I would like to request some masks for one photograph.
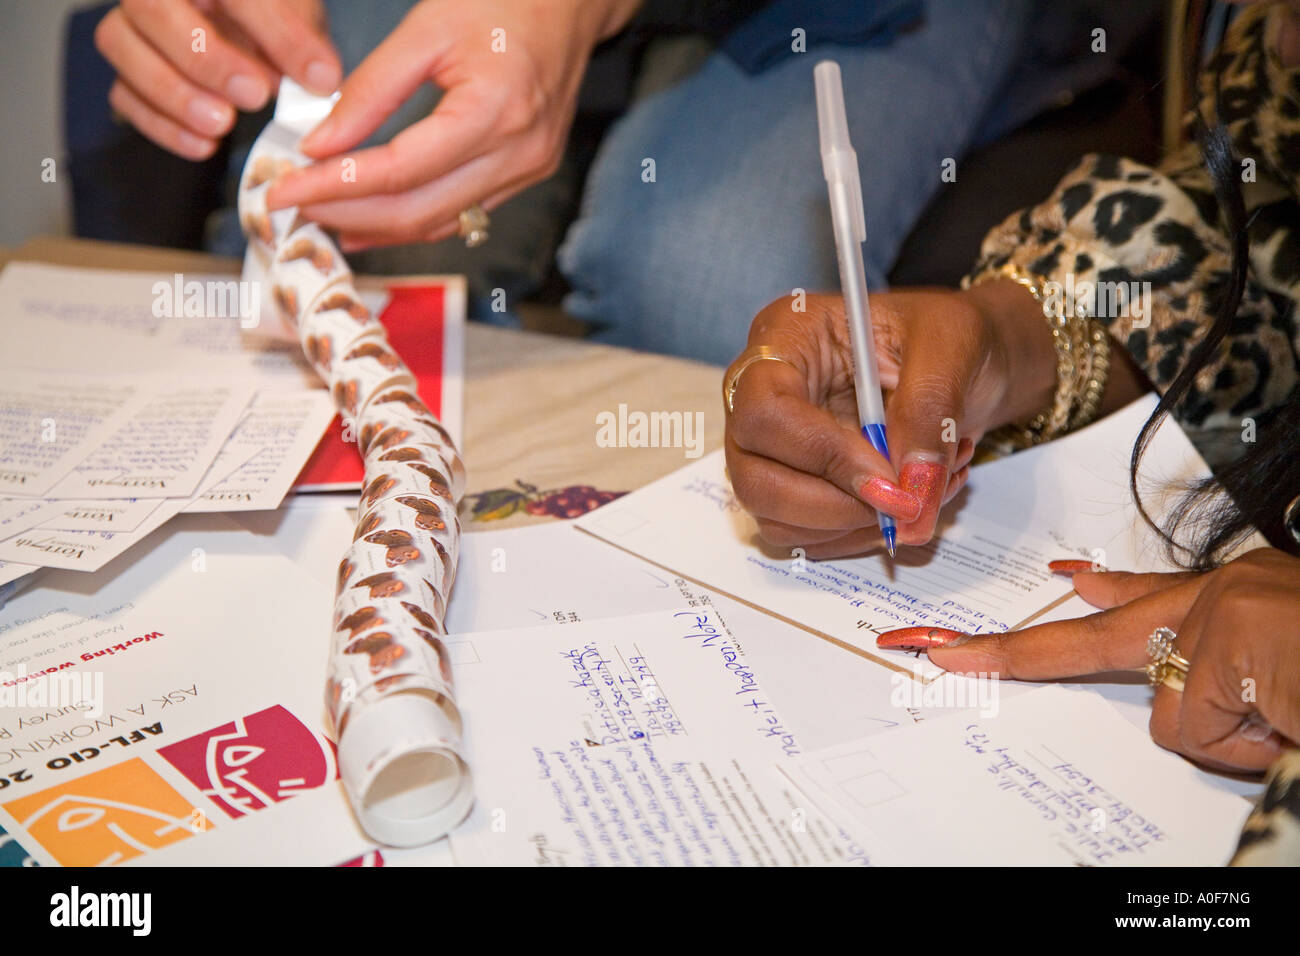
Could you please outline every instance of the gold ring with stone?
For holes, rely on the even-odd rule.
[[[460,213],[458,217],[458,233],[464,240],[467,247],[473,248],[487,241],[490,221],[488,216],[480,204],[475,203]]]
[[[1148,677],[1152,686],[1163,684],[1181,692],[1190,668],[1190,662],[1178,652],[1174,645],[1177,635],[1171,628],[1159,627],[1149,637],[1147,643],[1147,651],[1150,661],[1146,669]]]

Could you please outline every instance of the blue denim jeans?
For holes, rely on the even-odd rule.
[[[573,289],[564,303],[566,311],[595,325],[598,341],[727,364],[743,347],[752,318],[764,304],[797,288],[825,291],[838,289],[837,263],[819,151],[812,68],[823,57],[840,63],[850,128],[862,175],[866,230],[864,253],[869,284],[880,289],[902,242],[926,205],[941,187],[944,160],[956,160],[986,135],[989,122],[1012,126],[1020,117],[989,118],[998,93],[1018,61],[1030,3],[1026,0],[931,0],[923,25],[881,48],[823,46],[786,59],[758,75],[747,75],[722,53],[714,53],[693,75],[635,104],[607,135],[588,177],[579,219],[571,226],[559,254],[559,266]],[[654,160],[654,181],[645,181],[646,160]]]
[[[516,325],[514,310],[495,314],[488,304],[494,289],[505,289],[510,304],[541,286],[557,244],[559,268],[573,288],[564,308],[594,326],[596,340],[725,364],[743,347],[752,317],[765,303],[796,288],[829,291],[838,287],[837,266],[818,144],[812,70],[818,59],[834,58],[841,66],[850,128],[861,168],[867,237],[864,250],[869,284],[880,289],[905,237],[926,205],[943,187],[942,166],[1036,115],[1060,91],[1083,87],[1111,68],[1107,58],[1076,53],[1089,23],[1105,22],[1118,39],[1157,6],[1156,0],[1125,0],[1134,13],[1119,13],[1104,0],[927,0],[924,20],[883,47],[821,46],[789,57],[755,76],[743,72],[724,53],[714,52],[692,73],[635,102],[606,135],[584,187],[563,174],[529,188],[493,212],[491,242],[470,251],[456,238],[439,243],[372,250],[349,258],[358,272],[464,272],[470,279],[470,317]],[[327,0],[331,29],[349,71],[393,29],[415,0]],[[384,141],[434,108],[438,92],[426,85],[402,106],[369,141]],[[243,240],[232,208],[212,218],[208,248],[228,254],[242,254]],[[563,211],[581,187],[581,214],[564,234]],[[1036,45],[1048,65],[1025,72]],[[232,155],[232,185],[244,158],[246,148]],[[647,158],[655,160],[654,182],[642,181]]]

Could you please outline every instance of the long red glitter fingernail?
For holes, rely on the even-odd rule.
[[[930,627],[918,627],[914,626],[892,630],[877,636],[877,647],[896,649],[925,649],[933,647],[950,647],[957,646],[969,640],[971,635],[949,629]]]
[[[860,496],[868,503],[895,518],[906,521],[915,520],[921,513],[923,506],[921,499],[882,477],[874,476],[860,486]]]
[[[913,494],[928,504],[939,505],[939,499],[943,496],[945,487],[948,483],[948,469],[943,462],[936,462],[922,458],[908,461],[898,476],[902,489]]]
[[[1048,565],[1049,570],[1054,574],[1071,578],[1076,573],[1105,569],[1096,566],[1090,561],[1079,559],[1062,559],[1050,561]]]

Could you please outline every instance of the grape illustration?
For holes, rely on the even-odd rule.
[[[496,489],[468,497],[474,502],[470,507],[475,521],[496,520],[507,517],[521,510],[532,516],[570,519],[578,517],[625,494],[625,492],[603,491],[589,485],[573,485],[543,492],[535,486],[518,481],[518,490],[508,488]]]

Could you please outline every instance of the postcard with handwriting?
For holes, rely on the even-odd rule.
[[[753,668],[713,607],[692,607],[613,619],[459,636],[447,639],[457,666],[458,700],[466,721],[468,757],[474,769],[477,803],[471,818],[451,835],[457,863],[550,866],[619,865],[862,865],[870,862],[863,845],[774,769],[802,754],[802,744],[772,703]]]
[[[1231,855],[1251,804],[1179,757],[1157,748],[1143,731],[1122,718],[1111,705],[1090,690],[1044,687],[985,709],[926,721],[905,734],[893,732],[808,754],[793,775],[811,790],[826,795],[872,833],[867,840],[879,862],[901,865],[1129,865],[1222,866]]]

